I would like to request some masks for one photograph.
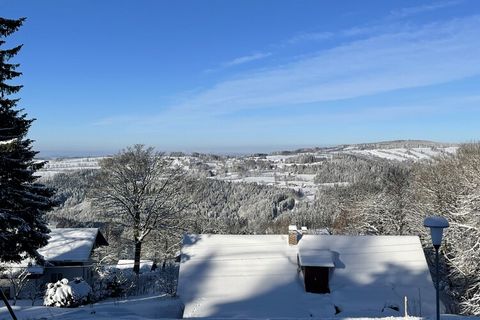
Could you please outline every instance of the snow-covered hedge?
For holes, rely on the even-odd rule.
[[[92,293],[92,289],[89,284],[85,282],[82,278],[76,278],[71,281],[66,280],[68,279],[63,279],[54,283],[48,283],[46,292],[44,298],[44,306],[67,307],[75,307],[89,302]]]
[[[136,281],[135,280],[135,273],[131,270],[121,270],[114,267],[100,267],[97,272],[93,285],[94,299],[99,300],[109,297],[118,297],[131,295],[132,290],[135,288]]]
[[[156,271],[146,272],[136,275],[132,269],[118,269],[114,267],[101,267],[96,270],[96,276],[93,285],[93,299],[100,300],[109,297],[121,297],[139,295],[165,293],[174,296],[176,292],[176,284],[178,272],[178,265],[174,264],[168,264],[162,269],[157,269]]]

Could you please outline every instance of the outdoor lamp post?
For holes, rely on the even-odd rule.
[[[432,243],[435,249],[436,259],[435,257],[436,263],[436,286],[435,284],[436,290],[436,319],[440,320],[439,295],[439,250],[442,240],[443,233],[443,229],[449,227],[449,224],[446,218],[439,216],[429,216],[424,221],[424,226],[430,228],[431,233]]]

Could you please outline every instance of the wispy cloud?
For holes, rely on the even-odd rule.
[[[314,41],[319,41],[329,39],[333,37],[335,33],[329,32],[312,32],[308,33],[304,33],[298,34],[285,41],[285,44],[293,45],[296,44],[303,42]]]
[[[211,88],[192,97],[183,104],[174,106],[178,110],[193,112],[227,113],[239,109],[269,107],[277,105],[294,105],[351,98],[405,88],[433,85],[480,74],[480,41],[476,30],[480,29],[480,17],[474,16],[466,18],[426,25],[417,28],[412,32],[394,32],[377,36],[372,36],[326,50],[292,63],[241,75],[234,79],[222,82]]]
[[[461,18],[408,28],[390,29],[385,34],[365,34],[360,38],[301,58],[290,63],[269,68],[255,69],[219,83],[208,89],[194,93],[182,102],[172,105],[167,111],[155,116],[150,115],[144,119],[150,123],[157,121],[195,121],[191,119],[213,119],[217,116],[232,114],[244,110],[257,110],[282,106],[291,108],[292,113],[301,113],[304,104],[317,104],[319,108],[323,108],[323,102],[349,99],[378,94],[396,90],[441,84],[469,77],[480,75],[480,43],[477,32],[480,27],[480,15]],[[108,119],[104,124],[116,119]]]
[[[268,52],[258,52],[260,53],[255,53],[250,55],[239,57],[236,58],[232,60],[222,64],[223,67],[230,67],[239,65],[243,64],[262,59],[266,58],[272,55],[272,53]]]
[[[429,4],[418,6],[408,7],[392,11],[389,16],[389,18],[404,18],[423,13],[428,12],[435,11],[441,9],[458,5],[462,3],[462,0],[452,0],[450,1],[436,2]]]

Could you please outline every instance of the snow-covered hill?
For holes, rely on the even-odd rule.
[[[55,174],[69,172],[77,170],[92,169],[100,169],[99,161],[105,157],[88,157],[86,158],[63,158],[48,160],[47,161],[43,169],[38,172],[40,176],[46,178],[54,176]]]
[[[312,201],[318,188],[327,188],[349,184],[345,181],[328,181],[328,183],[315,183],[314,179],[318,169],[327,162],[337,157],[344,155],[354,156],[371,159],[383,159],[396,162],[409,162],[424,161],[445,155],[453,154],[459,149],[457,145],[424,141],[410,140],[408,141],[391,141],[365,144],[343,145],[333,147],[311,148],[265,154],[229,157],[224,156],[195,154],[189,155],[169,156],[173,164],[180,166],[194,174],[198,174],[223,181],[253,183],[293,189],[300,191],[304,194],[305,200]],[[44,178],[50,178],[56,174],[86,169],[100,169],[99,162],[103,157],[88,157],[86,158],[64,158],[49,160],[43,169],[39,171],[39,175]],[[311,170],[305,169],[312,166]]]
[[[347,153],[376,157],[396,161],[415,161],[426,160],[430,159],[447,154],[453,154],[457,152],[458,147],[454,146],[447,147],[427,147],[409,148],[373,149],[360,149],[353,147],[342,152]]]

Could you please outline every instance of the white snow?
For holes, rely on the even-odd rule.
[[[95,170],[100,168],[99,162],[106,157],[94,157],[90,158],[80,158],[62,159],[48,160],[44,167],[37,172],[41,177],[48,178],[52,177],[56,174],[88,169],[93,169]]]
[[[44,306],[68,307],[77,306],[83,304],[87,302],[92,292],[92,288],[83,279],[79,278],[71,281],[64,279],[60,280],[55,283],[49,283],[45,294],[44,301]]]
[[[323,235],[304,235],[297,246],[288,246],[287,235],[186,235],[184,241],[178,288],[178,294],[185,305],[184,317],[300,318],[317,317],[331,317],[335,315],[335,306],[341,310],[340,316],[363,316],[374,317],[396,315],[403,315],[403,302],[406,295],[409,300],[408,310],[410,315],[431,315],[434,311],[434,288],[420,242],[418,237],[404,236],[359,236],[355,237]],[[335,266],[332,270],[329,283],[331,294],[320,294],[306,293],[297,265],[297,253],[299,249],[310,253],[321,250],[331,250]],[[399,307],[399,311],[388,308],[394,304]]]
[[[330,267],[335,267],[334,260],[334,253],[329,250],[310,250],[299,250],[298,254],[299,260],[299,264],[302,266],[309,266]]]
[[[98,232],[98,228],[52,228],[49,235],[50,237],[46,246],[37,251],[48,261],[60,261],[81,262],[85,262],[89,261],[90,255],[96,240]]]
[[[119,260],[116,266],[114,266],[118,269],[128,269],[133,270],[134,264],[134,260],[126,259],[122,260]],[[141,273],[146,272],[148,272],[152,270],[154,263],[152,260],[140,260],[140,271]]]
[[[0,279],[3,273],[8,276],[15,276],[25,271],[30,274],[44,274],[44,267],[37,265],[35,259],[30,258],[26,258],[18,263],[12,262],[0,262]]]
[[[138,297],[127,299],[110,299],[110,300],[75,308],[65,308],[38,306],[31,306],[31,300],[22,300],[18,301],[16,306],[12,306],[18,319],[23,320],[48,319],[76,320],[95,319],[102,320],[117,319],[144,320],[168,318],[177,318],[181,317],[182,306],[179,300],[163,295],[158,296],[150,296]],[[8,313],[7,308],[0,304],[0,319],[11,319]]]
[[[18,140],[16,139],[18,138],[15,138],[7,140],[4,141],[0,141],[0,145],[4,145],[12,143]]]
[[[451,154],[456,153],[458,147],[440,147],[436,148],[426,147],[420,147],[418,148],[399,148],[377,149],[360,150],[356,149],[351,149],[345,148],[343,152],[348,153],[358,154],[377,157],[389,160],[400,161],[406,161],[410,160],[413,161],[426,160],[434,158],[446,153]]]

